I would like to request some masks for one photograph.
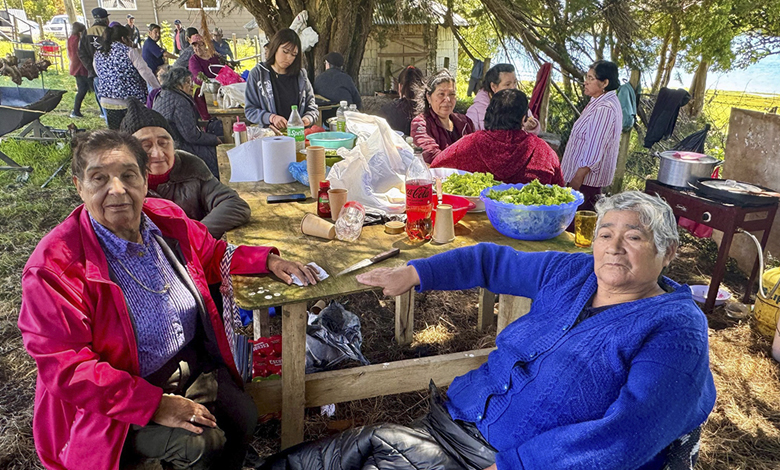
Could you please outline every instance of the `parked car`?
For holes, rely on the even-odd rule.
[[[53,36],[59,38],[67,38],[70,34],[71,28],[71,24],[68,18],[68,15],[57,15],[53,17],[43,26],[44,34]],[[77,20],[79,22],[85,23],[84,17],[78,15]]]

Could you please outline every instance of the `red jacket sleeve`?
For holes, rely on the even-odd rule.
[[[220,283],[222,279],[220,268],[220,263],[227,247],[227,243],[222,240],[214,239],[202,223],[190,219],[186,219],[188,226],[189,238],[196,255],[202,264],[207,282],[211,284]],[[268,273],[267,260],[270,253],[279,254],[279,250],[275,247],[249,246],[242,245],[237,248],[233,256],[230,270],[231,274],[257,274]]]
[[[471,153],[471,139],[465,136],[456,142],[439,152],[430,164],[431,168],[441,167],[446,168],[454,168],[469,171],[475,171],[470,169],[468,158]]]
[[[419,147],[423,150],[423,158],[426,163],[431,163],[434,159],[441,151],[440,147],[433,137],[428,134],[426,122],[423,114],[420,114],[413,119],[411,125],[411,136],[415,145]]]
[[[146,426],[156,410],[162,397],[162,389],[152,385],[142,378],[116,368],[104,360],[92,349],[93,337],[91,312],[95,307],[83,294],[85,287],[63,280],[63,274],[38,266],[25,269],[22,279],[22,303],[18,325],[21,331],[25,347],[37,364],[39,381],[43,383],[47,391],[63,401],[78,407],[122,422]]]

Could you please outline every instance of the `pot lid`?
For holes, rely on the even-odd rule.
[[[693,163],[711,164],[719,162],[719,160],[713,157],[703,154],[694,152],[670,150],[669,151],[660,152],[660,156],[669,160]]]

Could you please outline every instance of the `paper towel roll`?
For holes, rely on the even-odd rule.
[[[295,181],[288,169],[289,164],[296,161],[296,143],[294,137],[278,136],[264,138],[262,143],[263,149],[263,170],[265,182],[271,184],[280,184],[291,183]]]

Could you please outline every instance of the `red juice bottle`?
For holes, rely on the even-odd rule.
[[[423,160],[421,149],[415,147],[415,157],[407,170],[405,180],[406,202],[406,233],[410,240],[430,240],[432,235],[432,223],[431,216],[433,205],[433,179],[427,164]]]

